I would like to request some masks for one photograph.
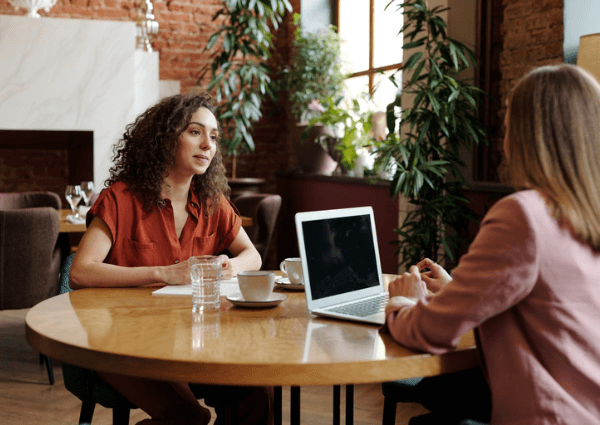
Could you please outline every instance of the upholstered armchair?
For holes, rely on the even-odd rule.
[[[273,194],[264,194],[248,193],[240,195],[234,199],[232,201],[242,216],[247,216],[252,218],[253,222],[252,226],[246,230],[250,239],[261,256],[263,263],[263,269],[270,267],[268,255],[282,201],[281,196]]]
[[[62,204],[58,195],[50,192],[16,194],[0,193],[0,310],[19,309],[29,308],[55,294],[61,260],[61,251],[58,245],[59,229],[59,217],[58,210]],[[40,360],[46,362],[50,384],[54,382],[51,362],[47,357],[41,356]]]

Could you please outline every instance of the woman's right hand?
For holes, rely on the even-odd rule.
[[[168,285],[184,285],[192,283],[191,282],[189,259],[172,265],[166,266],[161,266],[161,272],[162,282]]]
[[[421,273],[421,278],[426,284],[429,290],[435,293],[437,292],[447,285],[452,279],[452,278],[444,268],[438,264],[427,258],[425,258],[418,263],[416,267],[420,270],[424,270],[422,269],[427,268],[431,271],[427,272]]]

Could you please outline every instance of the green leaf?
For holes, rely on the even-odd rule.
[[[409,58],[403,65],[401,69],[404,70],[411,70],[419,60],[423,57],[424,53],[425,52],[414,52]]]

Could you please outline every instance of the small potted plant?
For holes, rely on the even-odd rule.
[[[357,99],[336,102],[331,98],[327,98],[326,104],[321,113],[310,118],[301,138],[307,139],[310,131],[316,126],[323,126],[326,130],[323,135],[318,136],[315,141],[319,143],[339,164],[341,173],[363,178],[363,168],[369,149],[376,144],[372,132],[372,113]]]

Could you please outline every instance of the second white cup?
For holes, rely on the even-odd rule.
[[[242,271],[237,274],[238,282],[240,289],[240,291],[245,301],[256,302],[269,300],[274,289],[275,277],[275,273],[268,271]]]
[[[287,276],[290,282],[294,284],[300,284],[304,283],[302,265],[301,258],[287,258],[280,263],[280,268]]]

